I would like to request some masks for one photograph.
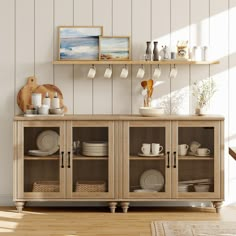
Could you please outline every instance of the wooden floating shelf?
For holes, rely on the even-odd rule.
[[[60,60],[58,61],[53,61],[53,64],[56,65],[70,65],[74,64],[83,65],[109,65],[109,64],[113,65],[117,64],[118,65],[203,65],[218,64],[221,62],[217,60],[207,61],[202,61],[182,60],[170,60],[150,61],[133,60],[121,61],[89,61],[69,60]]]

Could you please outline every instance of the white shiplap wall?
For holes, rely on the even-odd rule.
[[[62,25],[100,25],[104,27],[104,35],[124,35],[131,36],[133,59],[140,59],[145,51],[147,40],[158,40],[159,46],[168,45],[174,49],[177,40],[189,40],[191,46],[198,45],[210,45],[215,59],[220,59],[221,64],[210,66],[178,66],[178,75],[176,79],[169,80],[170,66],[161,66],[162,73],[154,92],[153,99],[154,104],[165,104],[167,113],[180,113],[185,114],[192,113],[194,109],[190,86],[194,81],[211,77],[218,83],[218,91],[211,103],[211,112],[224,114],[226,118],[225,134],[226,164],[226,196],[231,201],[235,201],[236,178],[235,173],[236,164],[227,156],[227,144],[236,145],[236,131],[234,105],[235,98],[236,54],[235,43],[236,35],[234,27],[236,8],[236,0],[223,0],[219,1],[207,0],[19,0],[0,0],[0,23],[1,27],[0,48],[0,78],[2,82],[0,106],[1,116],[0,129],[2,136],[0,140],[0,202],[12,193],[12,117],[20,112],[16,104],[16,96],[19,90],[25,83],[28,76],[36,75],[39,84],[48,83],[53,83],[62,90],[69,113],[76,114],[135,114],[142,103],[142,98],[140,94],[140,79],[136,78],[138,66],[129,66],[129,75],[127,79],[121,79],[119,76],[122,66],[113,66],[113,75],[111,80],[102,77],[106,66],[97,66],[97,75],[94,81],[86,78],[89,66],[57,65],[53,66],[51,62],[57,58],[57,26]],[[155,66],[145,66],[146,78],[150,78]]]

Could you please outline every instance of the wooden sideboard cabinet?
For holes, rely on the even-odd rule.
[[[119,202],[124,212],[127,212],[130,202],[185,201],[211,201],[218,212],[224,199],[224,118],[220,116],[174,116],[144,117],[136,115],[131,116],[107,115],[67,115],[63,116],[37,116],[31,117],[15,116],[14,123],[14,199],[18,211],[22,211],[25,202],[30,201],[85,201],[108,202],[111,212],[114,212]],[[190,152],[181,157],[178,152],[178,144],[185,144],[190,145],[193,141],[199,142],[201,146],[210,149],[210,155],[204,156],[198,156]],[[158,156],[152,155],[144,156],[141,151],[142,143],[158,143],[163,147],[163,151]],[[47,132],[53,133],[52,138],[57,140],[52,154],[38,154],[37,149],[42,146],[48,146],[44,139]],[[83,143],[94,143],[107,143],[106,152],[102,155],[95,154],[102,147],[94,148],[91,155],[87,154]],[[209,190],[196,191],[196,186],[209,185]],[[52,143],[56,140],[48,140]],[[79,142],[81,146],[76,146]]]

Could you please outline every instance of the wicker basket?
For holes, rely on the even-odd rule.
[[[78,192],[105,192],[106,190],[106,183],[103,181],[77,181],[76,183],[76,187],[75,191]]]
[[[59,192],[59,182],[57,181],[38,181],[33,183],[33,190],[31,191],[36,192]]]

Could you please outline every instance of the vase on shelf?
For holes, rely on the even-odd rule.
[[[154,41],[153,56],[153,61],[159,61],[159,55],[158,46],[158,42],[156,41]]]
[[[145,59],[146,61],[150,61],[151,60],[152,52],[151,47],[151,43],[152,42],[148,41],[146,43],[146,48]]]

